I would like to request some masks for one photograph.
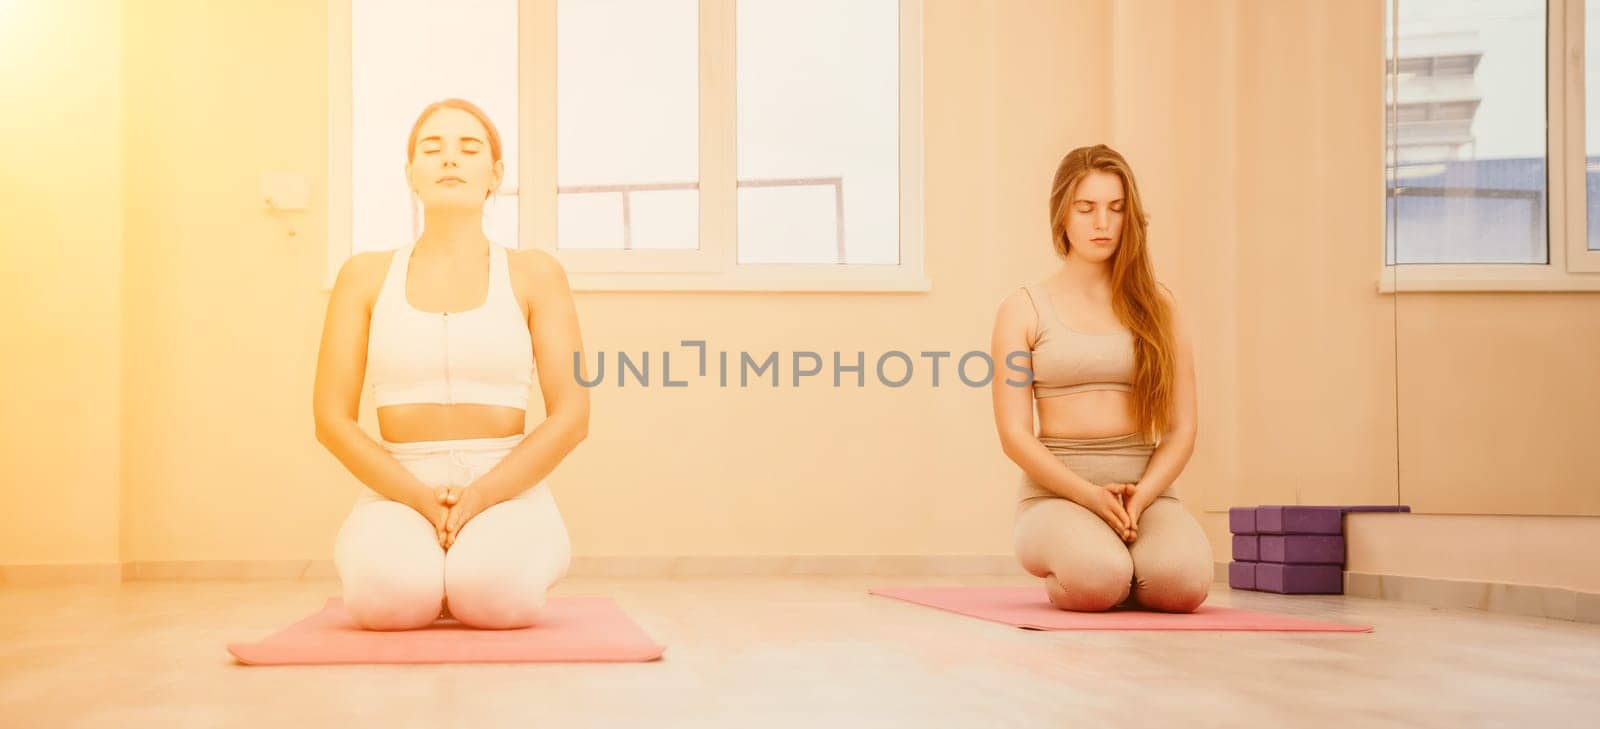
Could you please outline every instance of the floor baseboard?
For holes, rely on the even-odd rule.
[[[1556,587],[1444,579],[1401,575],[1375,574],[1346,571],[1344,575],[1344,594],[1348,596],[1422,604],[1434,607],[1482,610],[1486,612],[1600,624],[1600,594]],[[1214,575],[1217,581],[1227,582],[1227,562],[1214,564]]]
[[[715,555],[667,557],[575,556],[568,575],[579,577],[641,577],[836,576],[1026,576],[1012,555],[845,555],[760,556]],[[1600,594],[1554,587],[1345,572],[1345,595],[1577,622],[1600,623]],[[336,580],[332,560],[292,560],[218,561],[150,561],[119,563],[0,565],[0,586],[25,586],[63,584],[111,585],[140,580]],[[1227,582],[1227,562],[1214,563],[1214,576],[1217,582]]]
[[[60,584],[117,584],[123,580],[124,565],[117,563],[80,563],[76,564],[14,564],[0,565],[0,586],[26,586]]]
[[[1437,607],[1475,609],[1498,613],[1600,624],[1600,594],[1556,587],[1443,579],[1411,576],[1347,572],[1345,576],[1345,595],[1417,603]]]
[[[954,576],[967,575],[1026,576],[1013,555],[770,555],[764,556],[710,555],[646,557],[626,556],[575,556],[567,575],[586,577],[707,577],[815,575],[854,576]],[[199,560],[195,561],[140,561],[112,564],[0,565],[0,585],[101,584],[146,580],[314,580],[337,579],[332,560]]]

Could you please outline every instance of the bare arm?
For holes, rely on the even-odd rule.
[[[366,253],[349,258],[339,271],[327,310],[318,357],[313,398],[316,437],[356,478],[382,496],[417,508],[434,500],[432,491],[359,427],[358,410],[364,377],[373,292],[384,261],[382,254]]]
[[[574,354],[581,365],[585,360],[576,308],[565,272],[555,258],[545,251],[513,252],[513,273],[523,280],[532,298],[528,320],[541,391],[545,402],[546,418],[503,459],[473,484],[490,505],[509,499],[539,483],[587,436],[590,410],[589,391],[579,384],[578,375],[587,379],[587,372],[574,372]]]
[[[1070,470],[1045,447],[1035,434],[1034,398],[1031,386],[1015,384],[1032,378],[1008,367],[1008,363],[1020,367],[1031,367],[1030,351],[1035,317],[1032,305],[1024,291],[1016,291],[1002,303],[996,318],[991,344],[991,355],[995,364],[995,376],[991,386],[992,402],[1002,451],[1034,481],[1055,494],[1081,504],[1099,487]],[[1016,351],[1024,354],[1012,356]]]
[[[1135,499],[1145,505],[1152,503],[1176,480],[1192,456],[1197,436],[1197,402],[1192,341],[1172,299],[1167,296],[1167,303],[1171,306],[1176,369],[1174,382],[1172,419],[1137,485]]]

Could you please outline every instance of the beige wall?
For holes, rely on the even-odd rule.
[[[1173,2],[1118,4],[1114,31],[1119,49],[1113,105],[1118,110],[1116,143],[1132,157],[1154,209],[1152,228],[1160,273],[1176,290],[1196,337],[1201,429],[1196,455],[1184,475],[1191,508],[1206,509],[1205,522],[1219,560],[1229,556],[1224,507],[1264,503],[1395,503],[1392,298],[1375,294],[1382,249],[1381,179],[1372,167],[1381,148],[1381,79],[1348,59],[1381,57],[1381,5],[1374,3]]]
[[[1398,515],[1392,514],[1355,514],[1347,517],[1347,571],[1368,574],[1417,576],[1461,581],[1524,584],[1600,593],[1600,560],[1593,555],[1597,531],[1594,516],[1512,516],[1457,514]]]
[[[1219,561],[1229,556],[1221,508],[1243,503],[1408,503],[1434,511],[1583,507],[1595,464],[1501,457],[1493,466],[1539,486],[1497,500],[1491,490],[1441,488],[1459,479],[1436,441],[1484,436],[1496,416],[1452,417],[1453,430],[1426,430],[1430,412],[1522,367],[1517,398],[1493,401],[1506,413],[1571,400],[1571,383],[1524,376],[1532,364],[1575,372],[1596,357],[1557,335],[1594,314],[1595,295],[1521,296],[1515,317],[1488,317],[1460,294],[1426,310],[1407,295],[1400,309],[1403,487],[1396,479],[1395,298],[1374,291],[1381,260],[1381,78],[1380,2],[951,2],[927,1],[925,39],[927,267],[935,288],[927,294],[580,293],[578,302],[590,353],[676,350],[679,339],[704,338],[714,352],[983,350],[996,303],[1017,284],[1044,276],[1055,264],[1043,229],[1048,185],[1056,160],[1070,147],[1106,140],[1128,154],[1150,204],[1157,275],[1175,290],[1196,338],[1201,420],[1199,447],[1183,477],[1189,505],[1205,520]],[[5,426],[32,439],[13,456],[30,465],[41,451],[76,470],[58,505],[102,514],[104,524],[5,534],[3,561],[325,559],[357,485],[311,436],[310,389],[323,308],[326,70],[323,48],[327,21],[321,4],[219,4],[194,1],[140,5],[125,17],[126,62],[109,83],[127,93],[126,123],[78,118],[59,130],[125,130],[126,165],[98,162],[126,229],[106,229],[95,282],[68,279],[63,256],[30,301],[82,304],[82,293],[127,290],[76,319],[106,335],[7,365],[7,385],[36,403]],[[1006,554],[1013,469],[997,449],[986,392],[953,385],[948,369],[936,391],[923,376],[904,389],[760,388],[596,389],[591,437],[552,477],[579,555]],[[256,205],[257,175],[270,169],[307,173],[316,194],[294,237]],[[120,505],[115,463],[92,472],[82,429],[37,400],[97,390],[114,404],[93,453],[122,454]],[[1456,358],[1462,342],[1521,328],[1521,358],[1424,381],[1421,366]],[[1600,426],[1576,417],[1556,421],[1570,443],[1592,441]],[[75,63],[62,54],[55,65],[105,75],[116,54]],[[93,368],[64,381],[60,361]],[[47,237],[45,216],[34,212],[35,239]],[[1600,518],[1574,527],[1600,537]],[[48,343],[42,322],[23,336]]]
[[[353,494],[339,467],[314,441],[309,405],[316,347],[326,296],[320,289],[325,244],[323,207],[297,215],[301,233],[294,238],[256,202],[261,172],[287,170],[310,174],[320,192],[325,167],[326,9],[319,3],[214,3],[194,1],[139,4],[127,17],[128,60],[127,271],[128,296],[126,458],[127,507],[122,511],[123,560],[327,558],[345,499]]]
[[[5,160],[0,169],[0,282],[4,354],[0,354],[0,487],[8,518],[0,534],[0,563],[115,563],[118,559],[121,380],[121,309],[124,190],[122,183],[124,144],[120,94],[123,87],[121,5],[115,0],[76,0],[57,3],[7,3],[0,11],[0,139],[5,140]]]
[[[1394,503],[1393,298],[1376,295],[1376,276],[1382,262],[1381,174],[1375,169],[1382,146],[1381,25],[1381,3],[1317,2],[1291,3],[1253,2],[1240,4],[1238,178],[1230,189],[1239,207],[1239,245],[1235,287],[1238,292],[1238,434],[1242,471],[1230,503]]]
[[[1600,515],[1600,373],[1600,292],[1537,293],[1402,293],[1397,304],[1401,497],[1420,511],[1455,514]],[[1600,576],[1599,559],[1590,568]]]
[[[323,252],[320,209],[304,215],[306,233],[291,239],[254,204],[255,175],[263,169],[299,170],[320,180],[325,152],[323,58],[273,49],[319,45],[326,28],[321,8],[217,5],[170,3],[130,19],[130,123],[145,142],[130,154],[130,169],[158,166],[160,178],[130,192],[129,279],[137,281],[140,334],[130,338],[128,382],[137,399],[129,423],[129,491],[123,558],[128,560],[324,558],[356,485],[311,438],[309,391],[324,295],[316,289]],[[993,435],[986,391],[948,386],[939,388],[769,389],[596,390],[591,438],[552,479],[581,555],[994,553],[1005,550],[1011,476]],[[579,304],[590,351],[674,350],[680,338],[706,338],[713,350],[984,350],[995,305],[1011,286],[1042,274],[1053,261],[1039,221],[1055,158],[1071,144],[1105,137],[1107,114],[1074,116],[1072,99],[1104,97],[1106,82],[1074,70],[1103,66],[1108,40],[1083,28],[1084,43],[1061,43],[1057,30],[1108,13],[1104,5],[932,3],[927,21],[928,267],[937,289],[925,295],[580,294]],[[249,65],[259,57],[283,57],[276,69]]]

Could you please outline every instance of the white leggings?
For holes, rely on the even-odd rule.
[[[335,560],[347,609],[361,627],[376,630],[403,630],[424,627],[439,617],[446,603],[451,616],[471,627],[502,629],[527,627],[536,623],[545,604],[547,590],[567,573],[571,552],[569,536],[548,485],[543,481],[510,499],[489,507],[464,525],[448,551],[439,545],[433,525],[417,511],[364,487],[336,539]],[[503,459],[526,434],[507,437],[397,443],[379,441],[404,467],[429,487],[449,485],[469,486]]]

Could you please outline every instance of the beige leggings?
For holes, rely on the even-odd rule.
[[[1029,573],[1043,578],[1051,603],[1061,609],[1079,611],[1103,611],[1130,601],[1146,609],[1171,612],[1193,612],[1206,598],[1213,577],[1212,550],[1200,525],[1179,502],[1172,487],[1146,509],[1138,520],[1138,536],[1131,545],[1123,542],[1116,532],[1092,511],[1072,501],[1051,495],[1024,474],[1014,531],[1014,545],[1019,561]],[[1138,482],[1155,448],[1141,442],[1138,433],[1103,438],[1081,439],[1039,438],[1068,469],[1094,484]]]
[[[440,616],[444,605],[459,622],[473,627],[499,629],[527,627],[536,623],[545,605],[547,590],[567,573],[571,552],[569,536],[547,483],[542,482],[510,499],[487,508],[462,527],[456,541],[447,551],[439,546],[433,524],[411,507],[385,498],[365,486],[335,540],[335,563],[342,585],[342,599],[358,625],[373,630],[402,630],[424,627]],[[503,438],[397,443],[381,442],[397,460],[427,486],[468,485],[499,463],[524,436],[520,434]]]

